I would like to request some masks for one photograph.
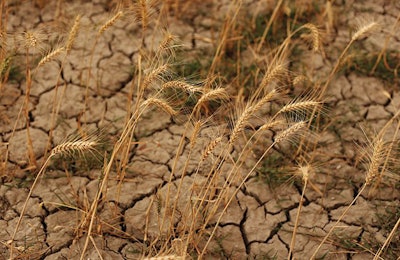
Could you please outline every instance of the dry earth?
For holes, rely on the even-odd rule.
[[[67,33],[76,14],[82,13],[82,28],[57,80],[60,67],[53,60],[35,71],[30,96],[30,134],[32,138],[33,151],[39,166],[43,160],[52,123],[51,114],[54,100],[62,98],[51,146],[57,145],[82,123],[97,129],[106,125],[110,141],[115,139],[122,127],[126,113],[126,101],[133,78],[130,66],[136,61],[141,39],[140,25],[127,18],[119,20],[99,38],[91,63],[94,67],[91,80],[86,81],[83,72],[89,61],[97,28],[113,15],[106,0],[62,2],[60,13],[56,13],[58,1],[36,1],[43,4],[42,8],[29,1],[13,1],[19,4],[11,4],[7,20],[7,32],[20,32],[37,29],[49,34],[54,30]],[[400,109],[400,92],[396,76],[386,79],[376,74],[369,76],[361,69],[357,71],[347,70],[338,74],[329,88],[327,98],[328,116],[331,123],[318,139],[321,144],[318,174],[307,191],[301,214],[294,253],[294,259],[308,259],[329,229],[357,193],[365,178],[365,170],[358,162],[359,151],[356,144],[364,144],[366,139],[361,126],[370,134],[378,131]],[[153,110],[144,116],[135,134],[136,145],[131,153],[125,179],[121,184],[115,178],[109,181],[106,197],[98,209],[103,223],[94,237],[97,247],[90,246],[84,259],[99,259],[97,249],[105,259],[138,259],[142,254],[147,210],[156,196],[164,194],[177,144],[183,131],[178,121],[157,110]],[[82,219],[82,212],[75,208],[86,209],[96,195],[101,169],[68,161],[56,160],[49,167],[33,193],[16,239],[21,259],[78,259],[86,236],[76,229]],[[209,258],[250,259],[282,259],[287,257],[302,187],[301,182],[272,187],[261,177],[275,167],[272,163],[249,179],[229,208],[218,229],[216,242],[209,246]],[[17,122],[18,114],[25,98],[26,82],[19,75],[2,86],[0,96],[0,111],[1,153],[9,152],[0,190],[0,258],[8,258],[9,248],[5,245],[13,232],[34,175],[37,171],[27,168],[30,164],[26,143],[27,129],[23,117]],[[373,254],[384,242],[390,229],[387,224],[399,219],[399,172],[393,172],[394,177],[381,184],[375,193],[364,192],[340,223],[340,227],[321,249],[317,257],[327,259],[373,259]],[[383,25],[379,31],[357,44],[358,51],[379,52],[384,46],[387,35],[393,35],[388,44],[388,52],[393,52],[399,66],[400,27],[391,32],[400,12],[400,2],[387,0],[353,1],[334,1],[335,27],[326,45],[326,55],[314,54],[302,64],[303,70],[312,75],[325,76],[349,39],[355,18],[366,14],[375,18]],[[185,15],[170,18],[168,30],[182,42],[186,57],[181,66],[200,53],[212,53],[228,4],[217,1],[196,1],[196,8],[187,9]],[[251,13],[268,12],[273,1],[245,1],[243,9]],[[384,255],[385,259],[395,259],[400,252],[398,231],[392,243],[398,248],[392,248]],[[156,216],[152,215],[147,232],[149,236],[158,231]],[[216,129],[206,129],[200,134],[207,139]],[[145,40],[150,48],[153,41],[150,30]],[[250,54],[243,51],[243,62],[251,62]],[[195,178],[188,174],[183,185],[189,185]],[[195,157],[188,167],[192,173],[197,163]],[[279,159],[288,156],[283,146]],[[388,131],[387,138],[393,136],[394,128]],[[12,132],[15,122],[17,131]]]

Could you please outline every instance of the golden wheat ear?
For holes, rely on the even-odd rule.
[[[64,141],[55,147],[51,150],[50,157],[56,156],[77,157],[82,157],[84,158],[87,154],[95,158],[101,158],[103,153],[99,150],[106,145],[105,131],[102,127],[102,129],[91,131],[87,134],[76,134],[78,133],[73,134]]]
[[[356,21],[356,30],[353,35],[351,41],[355,41],[368,34],[371,33],[379,28],[379,24],[371,19],[367,18],[361,18]]]

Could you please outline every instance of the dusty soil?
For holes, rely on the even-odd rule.
[[[24,70],[2,85],[0,99],[1,159],[6,160],[3,170],[0,191],[0,255],[5,259],[9,254],[7,243],[12,234],[33,179],[43,161],[53,123],[51,117],[54,101],[62,99],[50,146],[55,146],[82,124],[96,129],[106,126],[109,143],[115,141],[123,125],[132,76],[131,67],[136,61],[141,41],[141,25],[128,18],[120,19],[98,39],[94,55],[90,56],[98,28],[114,14],[110,9],[114,6],[108,1],[67,1],[58,10],[57,1],[14,1],[16,5],[11,4],[7,19],[7,31],[21,33],[27,30],[38,30],[55,37],[45,41],[57,43],[56,32],[67,33],[77,13],[82,13],[82,26],[74,45],[62,67],[53,60],[34,72],[29,105],[30,128],[34,158],[29,158],[27,146],[27,125],[23,116],[18,117],[26,92]],[[362,62],[338,73],[329,88],[326,100],[328,127],[319,134],[319,151],[318,172],[307,190],[301,212],[294,253],[294,259],[308,259],[329,229],[355,197],[365,178],[365,169],[359,161],[360,150],[358,144],[366,144],[366,136],[379,131],[400,108],[400,94],[396,72],[389,71],[367,75]],[[177,145],[182,132],[181,122],[156,109],[144,116],[135,134],[136,144],[129,160],[127,171],[123,183],[112,177],[108,183],[108,191],[98,210],[102,221],[93,237],[97,248],[89,246],[84,259],[99,259],[98,252],[106,259],[138,259],[144,250],[143,241],[145,231],[150,236],[158,231],[156,223],[145,228],[147,211],[154,198],[165,191]],[[287,147],[277,152],[277,160],[273,160],[251,177],[237,195],[220,224],[215,241],[209,248],[209,258],[250,259],[282,259],[287,257],[302,188],[301,180],[293,182],[286,179],[278,184],[266,176],[272,172],[285,173],[286,169],[275,162],[288,156]],[[16,238],[17,256],[28,259],[79,259],[85,237],[82,231],[76,229],[97,191],[101,169],[86,161],[78,162],[59,159],[52,162],[33,192]],[[374,254],[384,242],[400,212],[399,172],[393,173],[375,189],[365,191],[339,224],[338,228],[316,256],[326,259],[372,259]],[[384,47],[397,60],[395,66],[399,66],[400,33],[398,24],[392,31],[400,13],[399,1],[356,1],[334,1],[335,25],[325,41],[326,53],[310,54],[310,58],[302,62],[302,70],[315,79],[326,76],[343,48],[349,41],[356,17],[367,15],[379,21],[382,27],[372,35],[361,40],[352,51],[360,54],[377,53]],[[211,58],[228,3],[216,1],[194,1],[197,7],[187,6],[184,15],[170,16],[168,29],[182,44],[185,59],[181,66],[198,58],[199,53]],[[242,8],[249,14],[270,12],[269,1],[244,1]],[[397,232],[383,259],[396,259],[400,251],[399,232]],[[148,48],[154,48],[150,43],[161,41],[151,37],[163,38],[150,30],[145,38]],[[93,66],[91,80],[86,80],[84,71],[90,59]],[[243,53],[243,62],[251,63],[249,51]],[[197,165],[195,157],[187,169],[192,172]],[[394,134],[395,126],[386,132],[389,141]],[[194,181],[190,173],[185,179],[184,186]],[[202,133],[205,139],[212,136],[212,129]],[[23,61],[24,53],[16,53],[16,59]],[[32,53],[32,60],[41,56]],[[32,168],[36,159],[37,169]],[[156,222],[154,215],[149,221]]]

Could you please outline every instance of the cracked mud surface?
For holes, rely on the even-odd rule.
[[[37,1],[37,6],[29,1],[11,6],[7,21],[7,32],[22,32],[26,30],[59,31],[67,33],[76,13],[83,11],[81,29],[70,52],[63,63],[52,61],[43,65],[34,73],[29,102],[29,134],[32,140],[34,158],[28,157],[27,142],[27,125],[24,117],[18,117],[26,92],[26,80],[18,76],[1,87],[0,110],[1,154],[9,151],[6,159],[0,194],[0,256],[6,259],[10,253],[6,243],[11,237],[33,179],[45,157],[51,131],[50,143],[53,148],[83,124],[93,128],[106,127],[110,143],[117,139],[127,115],[127,98],[130,94],[131,82],[136,80],[131,69],[137,61],[142,36],[140,25],[127,18],[119,20],[97,40],[94,52],[92,48],[98,28],[113,15],[109,1],[70,1],[57,10],[57,1]],[[206,176],[195,174],[203,149],[219,129],[217,125],[203,129],[187,165],[185,156],[190,144],[187,139],[176,166],[173,160],[184,129],[181,121],[158,110],[151,110],[144,114],[136,130],[123,181],[119,181],[117,173],[112,174],[98,209],[98,216],[92,242],[85,255],[85,259],[99,259],[99,251],[104,259],[139,259],[148,240],[158,235],[160,228],[160,217],[164,212],[160,205],[168,192],[175,191],[182,185],[177,208],[183,211],[194,182],[201,186]],[[365,169],[357,162],[360,151],[357,144],[364,144],[366,139],[361,126],[367,126],[367,131],[378,132],[400,108],[400,91],[397,77],[387,80],[377,76],[355,71],[345,71],[338,74],[329,86],[326,101],[328,109],[327,115],[332,121],[326,129],[320,133],[318,150],[321,160],[317,175],[305,194],[300,216],[293,255],[294,259],[308,259],[333,224],[355,197],[365,178]],[[32,194],[15,239],[18,257],[25,259],[76,259],[80,257],[85,239],[85,230],[77,230],[96,195],[102,173],[101,166],[91,167],[91,161],[75,162],[58,158],[51,163]],[[252,259],[287,258],[302,190],[301,181],[273,186],[263,176],[273,165],[273,160],[265,171],[259,170],[254,173],[236,195],[218,225],[215,236],[208,247],[208,258]],[[371,259],[389,234],[383,222],[390,212],[400,212],[399,172],[392,172],[394,177],[374,191],[366,190],[339,223],[340,227],[321,248],[316,257],[327,259]],[[305,71],[326,75],[349,38],[349,27],[357,15],[372,14],[383,26],[380,32],[362,41],[357,47],[368,52],[378,52],[384,47],[385,37],[389,32],[393,34],[387,49],[395,52],[399,60],[400,27],[390,32],[400,12],[398,1],[377,1],[351,1],[345,4],[335,0],[336,27],[327,45],[331,51],[324,56],[316,53],[302,65]],[[200,53],[213,53],[218,32],[229,4],[216,1],[195,1],[199,10],[187,5],[184,16],[170,16],[168,30],[180,40],[188,60]],[[271,11],[267,4],[260,6],[257,1],[244,1],[244,10],[263,13]],[[144,37],[147,48],[155,48],[151,43],[161,41],[163,36],[150,33]],[[181,171],[176,170],[172,185],[167,185],[173,167],[186,168],[187,175],[181,181]],[[290,147],[283,147],[276,151],[278,158],[287,158]],[[385,259],[395,259],[400,252],[398,247],[385,255]],[[51,118],[55,100],[60,104],[57,118]],[[178,212],[174,224],[178,230],[184,212]],[[395,135],[396,127],[387,129],[386,136],[389,140]],[[399,236],[397,232],[392,243],[399,246]],[[44,49],[58,40],[49,38]],[[24,53],[16,53],[16,59],[23,61]],[[217,221],[213,218],[210,222],[210,232]],[[215,156],[221,148],[217,146],[210,156]],[[235,146],[233,154],[240,152],[241,146]],[[88,77],[88,67],[92,68]]]

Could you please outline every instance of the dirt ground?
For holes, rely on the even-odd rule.
[[[2,177],[0,191],[0,259],[7,259],[10,253],[8,245],[35,175],[44,161],[50,132],[53,136],[50,143],[53,148],[82,125],[95,129],[106,127],[108,143],[114,143],[123,126],[131,81],[135,80],[130,67],[137,59],[142,39],[140,24],[126,17],[118,20],[100,37],[96,39],[97,28],[115,14],[112,1],[10,1],[6,27],[8,33],[20,33],[37,30],[47,37],[46,42],[56,44],[58,40],[53,31],[67,34],[77,14],[82,14],[81,28],[65,62],[50,61],[34,71],[29,103],[29,133],[24,116],[19,116],[26,97],[25,65],[0,87],[0,118]],[[315,53],[308,52],[309,58],[292,64],[315,81],[325,77],[350,39],[357,18],[365,16],[375,19],[381,26],[372,34],[360,40],[351,51],[354,56],[332,80],[326,98],[327,127],[318,134],[318,172],[306,192],[301,211],[292,259],[309,259],[328,231],[355,197],[365,180],[365,167],[359,160],[363,144],[383,127],[400,109],[400,92],[397,75],[400,57],[400,28],[399,24],[400,2],[387,0],[366,0],[332,1],[334,13],[334,25],[324,39],[325,52]],[[166,189],[183,126],[179,119],[158,110],[153,110],[144,115],[136,130],[134,138],[135,144],[130,156],[123,182],[112,176],[108,182],[107,194],[97,210],[102,222],[98,223],[84,259],[118,259],[139,259],[145,250],[145,234],[150,237],[157,232],[156,218],[147,216],[150,204]],[[289,160],[290,147],[281,147],[246,182],[229,207],[217,230],[215,241],[209,245],[207,259],[287,259],[303,184],[300,180],[279,177],[290,171],[279,162]],[[102,171],[98,163],[84,160],[78,161],[55,158],[33,191],[14,243],[16,257],[23,259],[79,259],[85,239],[85,232],[77,229],[97,191]],[[387,175],[377,188],[364,191],[317,254],[317,259],[373,259],[375,252],[382,246],[400,215],[399,167]],[[184,74],[201,73],[197,68],[213,55],[229,1],[206,1],[192,1],[182,15],[170,15],[168,29],[182,44],[182,51],[177,55]],[[242,3],[243,14],[250,20],[259,15],[270,15],[276,1],[255,1],[247,0]],[[400,252],[399,230],[381,257],[385,259],[398,259]],[[370,74],[369,55],[376,58],[383,48],[387,55],[383,69]],[[144,37],[147,48],[156,48],[151,44],[163,35],[153,34],[149,27],[149,34]],[[244,49],[241,54],[243,65],[255,62],[250,49]],[[59,116],[52,120],[53,101],[60,99]],[[201,151],[189,164],[188,171],[193,172],[201,156]],[[206,139],[219,129],[215,125],[201,133]],[[388,129],[385,139],[390,140],[395,136],[396,124]],[[85,70],[88,63],[93,65],[91,80],[86,80]],[[184,185],[189,185],[195,177],[189,174],[185,178]],[[27,147],[27,134],[32,138],[32,152]],[[326,29],[326,16],[320,19],[321,28]],[[35,59],[41,56],[39,49],[29,57]],[[23,61],[24,54],[16,52],[15,59]],[[92,57],[94,40],[97,44]]]

